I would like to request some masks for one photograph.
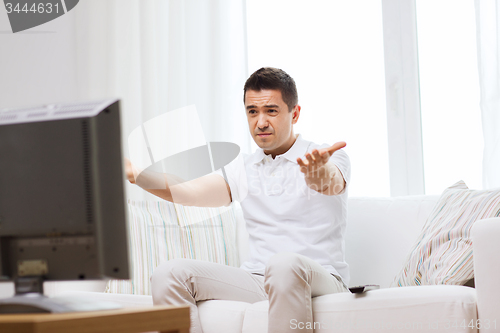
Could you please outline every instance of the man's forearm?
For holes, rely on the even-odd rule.
[[[316,191],[325,195],[336,195],[342,192],[345,186],[345,182],[343,177],[341,173],[336,165],[330,162],[329,162],[324,165],[313,172],[307,173],[305,176],[305,180],[308,187]]]
[[[174,202],[172,191],[171,187],[178,184],[182,183],[182,180],[176,177],[169,175],[145,170],[139,174],[135,180],[135,184],[148,192],[165,200],[172,202]]]
[[[174,175],[146,171],[139,174],[135,182],[135,184],[152,194],[168,201],[186,206],[211,207],[219,207],[229,205],[232,201],[229,187],[224,179],[218,175],[208,175],[190,181],[186,181]]]

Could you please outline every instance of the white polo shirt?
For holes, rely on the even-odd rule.
[[[328,144],[319,145],[302,139],[300,133],[294,144],[286,153],[276,156],[274,160],[260,148],[250,155],[240,155],[224,168],[233,199],[241,203],[249,238],[249,259],[240,267],[252,273],[264,274],[266,264],[271,256],[280,252],[291,252],[301,254],[314,260],[320,264],[329,272],[341,277],[345,285],[349,284],[349,272],[344,253],[344,239],[347,211],[347,188],[339,195],[329,196],[321,194],[307,186],[304,177],[296,160],[314,149],[327,148]],[[344,150],[338,150],[329,159],[339,168],[348,186],[350,179],[350,161]],[[224,177],[222,171],[215,172]]]

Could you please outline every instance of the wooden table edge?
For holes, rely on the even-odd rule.
[[[71,333],[88,332],[111,332],[115,327],[118,332],[131,332],[152,331],[189,333],[189,306],[159,306],[127,308],[112,310],[47,314],[0,314],[0,328],[8,328],[19,327],[14,332],[67,332],[68,325],[72,325]],[[125,324],[124,315],[129,321],[134,319],[138,321]]]

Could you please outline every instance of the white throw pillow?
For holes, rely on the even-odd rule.
[[[500,216],[500,189],[490,190],[470,190],[463,181],[459,181],[444,191],[427,220],[401,271],[397,274],[392,284],[394,286],[436,285],[440,284],[463,285],[474,277],[472,242],[470,235],[471,228],[477,220]]]

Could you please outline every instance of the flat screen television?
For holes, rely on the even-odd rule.
[[[118,99],[92,102],[44,105],[39,107],[16,109],[4,109],[0,111],[0,280],[15,280],[16,295],[37,292],[43,294],[43,281],[76,280],[111,278],[129,279],[129,259],[122,147],[121,140],[120,105]],[[5,299],[0,301],[0,312],[7,307]],[[27,299],[16,296],[18,300],[22,303]]]

